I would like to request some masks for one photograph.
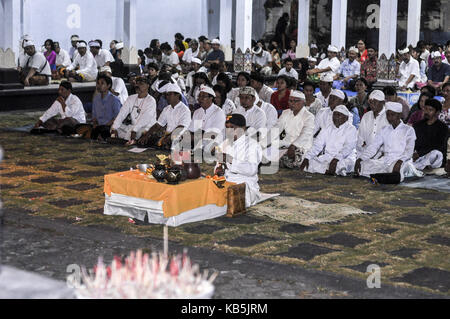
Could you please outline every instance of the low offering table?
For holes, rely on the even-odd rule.
[[[182,182],[176,185],[158,182],[153,178],[137,170],[132,170],[108,175],[105,175],[104,185],[105,199],[104,214],[124,216],[135,218],[142,221],[147,217],[149,223],[162,224],[174,227],[187,223],[219,217],[227,213],[227,189],[235,183],[224,182],[223,188],[219,188],[212,179],[202,178]]]

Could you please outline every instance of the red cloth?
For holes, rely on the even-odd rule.
[[[288,88],[283,98],[280,101],[279,98],[279,91],[276,91],[272,94],[271,99],[271,104],[278,110],[284,110],[289,109],[288,101],[289,101],[290,94],[290,90]]]
[[[368,59],[368,53],[367,49],[366,49],[361,56],[360,60],[362,64],[364,62]]]

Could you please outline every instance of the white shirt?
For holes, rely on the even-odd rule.
[[[130,132],[135,132],[137,133],[145,131],[151,128],[156,122],[156,101],[152,96],[148,95],[144,98],[140,99],[137,94],[129,96],[121,108],[119,113],[116,118],[111,128],[116,131],[122,124],[129,114],[131,114],[131,124],[128,130]]]
[[[86,123],[86,115],[81,100],[76,96],[71,93],[65,101],[66,107],[64,111],[60,102],[56,100],[51,106],[39,119],[44,123],[51,118],[55,116],[60,115],[62,119],[69,118],[73,118],[79,122],[77,123]]]
[[[293,68],[291,68],[289,72],[285,69],[287,68],[283,68],[279,71],[278,76],[283,75],[284,75],[295,78],[297,81],[298,79],[298,72]]]
[[[162,61],[164,64],[168,64],[174,66],[178,65],[180,62],[179,63],[179,58],[176,52],[174,51],[172,51],[170,55],[166,55],[163,53],[162,57]]]
[[[288,147],[293,144],[295,147],[304,151],[305,152],[309,151],[312,146],[313,142],[314,120],[314,115],[309,112],[304,106],[297,115],[294,115],[293,111],[289,109],[283,111],[283,112],[278,120],[276,127],[279,129],[280,134],[285,130],[286,136],[280,142],[280,147]]]
[[[335,57],[330,60],[329,58],[326,58],[321,61],[317,67],[319,69],[325,69],[329,67],[331,68],[331,71],[320,73],[323,74],[330,74],[334,77],[339,71],[340,67],[340,61]]]
[[[263,51],[261,56],[254,54],[253,53],[252,62],[254,65],[255,63],[261,66],[265,66],[266,65],[270,62],[272,62],[272,57],[270,53],[266,51]]]
[[[196,58],[197,57],[199,52],[199,48],[194,52],[192,52],[192,48],[188,48],[184,53],[183,58],[182,56],[182,61],[187,62],[185,63],[190,63],[192,62],[192,58]]]
[[[321,103],[323,108],[329,107],[328,106],[328,104],[329,98],[331,94],[331,92],[330,91],[329,95],[325,98],[323,95],[321,91],[320,91],[316,94],[316,98],[320,100]]]
[[[83,56],[77,54],[73,62],[67,69],[68,71],[73,70],[77,67],[80,69],[75,72],[77,73],[81,73],[88,76],[89,78],[94,79],[96,78],[98,73],[97,64],[91,52],[85,52],[87,53]]]
[[[373,141],[365,150],[360,157],[363,161],[370,159],[377,153],[382,145],[384,148],[384,156],[381,158],[386,164],[388,166],[401,159],[404,163],[412,158],[414,152],[416,136],[414,129],[410,126],[402,122],[394,129],[392,125],[389,125],[383,128],[375,137]]]
[[[232,114],[236,109],[236,107],[234,103],[229,99],[227,98],[222,106],[222,109],[226,115]]]
[[[189,129],[192,133],[200,129],[206,132],[211,131],[215,131],[215,132],[219,131],[223,132],[225,128],[225,124],[226,118],[225,114],[222,109],[213,103],[206,111],[201,107],[194,112],[191,123]]]
[[[277,124],[278,118],[278,113],[274,106],[272,104],[261,101],[262,103],[260,107],[264,112],[266,116],[266,128],[269,130]]]
[[[408,79],[411,75],[415,76],[412,81],[408,84],[407,88],[413,88],[415,84],[420,78],[420,67],[418,61],[411,57],[408,63],[405,63],[404,61],[400,64],[399,71],[400,78],[399,79],[399,86],[401,87],[405,85]]]
[[[61,65],[65,67],[66,67],[70,66],[72,62],[71,61],[69,54],[67,51],[61,48],[59,54],[57,54],[56,59],[56,64],[57,66]]]
[[[323,107],[322,103],[319,98],[315,98],[314,102],[308,106],[305,105],[309,112],[310,111],[315,117],[317,114]]]
[[[113,84],[112,85],[112,90],[120,94],[119,95],[118,97],[122,105],[123,105],[128,98],[128,91],[125,84],[124,80],[120,78],[116,77],[111,77],[112,79]]]
[[[319,130],[323,130],[331,126],[334,126],[333,119],[333,111],[328,107],[322,109],[316,114],[315,121],[314,136]],[[351,124],[353,123],[353,115],[354,114],[350,113],[349,114],[348,122]]]
[[[351,123],[347,122],[337,128],[334,124],[323,130],[314,141],[313,147],[311,149],[305,156],[308,160],[315,158],[321,162],[330,162],[335,158],[340,161],[349,158],[355,157],[356,154],[357,130]],[[323,152],[323,155],[318,155]]]
[[[252,127],[257,130],[261,128],[266,128],[267,119],[265,113],[261,108],[254,104],[251,108],[246,110],[243,106],[238,106],[234,112],[234,114],[239,114],[243,115],[246,119],[246,126],[248,127]]]
[[[386,111],[384,107],[375,119],[373,111],[368,112],[362,117],[358,131],[358,139],[356,148],[357,148],[358,155],[362,153],[373,141],[377,133],[381,131],[386,126],[390,125],[386,117]],[[365,143],[365,146],[362,145]]]
[[[258,181],[258,169],[259,165],[262,160],[262,147],[254,139],[245,134],[244,134],[234,142],[227,153],[231,155],[232,159],[232,163],[227,163],[227,168],[225,172],[226,181],[238,184],[245,183],[246,185],[246,192],[245,196],[246,202],[246,207],[250,207],[260,201],[260,195]]]
[[[180,102],[173,108],[170,104],[166,106],[160,115],[158,121],[159,125],[163,127],[167,126],[166,129],[167,132],[172,133],[176,128],[180,126],[185,127],[180,134],[182,135],[189,127],[191,122],[191,114],[189,109],[184,103]]]
[[[42,53],[36,51],[34,55],[29,57],[28,61],[27,61],[26,65],[31,68],[36,69],[37,74],[49,76],[51,76],[51,72],[50,65],[45,57]]]
[[[100,49],[98,54],[95,56],[95,60],[97,64],[97,67],[100,68],[104,66],[107,62],[111,62],[110,63],[115,61],[113,56],[112,55],[109,50],[104,49]]]
[[[268,86],[264,84],[263,85],[261,89],[258,93],[260,99],[265,102],[268,103],[272,102],[271,101],[271,97],[274,92],[273,89]]]

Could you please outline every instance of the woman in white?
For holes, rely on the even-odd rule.
[[[226,98],[226,90],[223,86],[219,85],[214,85],[213,89],[216,95],[215,100],[214,98],[214,103],[218,106],[224,111],[225,115],[229,115],[233,113],[236,109],[235,105],[230,99]]]
[[[305,96],[305,105],[309,112],[313,114],[315,116],[322,108],[322,103],[320,99],[316,98],[314,94],[315,90],[315,85],[311,82],[308,81],[304,83],[303,88],[303,92]]]

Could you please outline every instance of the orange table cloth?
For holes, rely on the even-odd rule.
[[[194,180],[188,180],[177,185],[172,185],[165,183],[158,183],[155,179],[148,177],[143,173],[137,170],[129,171],[106,175],[104,178],[104,191],[109,197],[112,193],[156,201],[163,201],[163,210],[165,218],[173,217],[187,211],[200,207],[213,204],[223,208],[227,203],[227,189],[235,183],[225,182],[224,188],[219,189],[211,179],[201,178]]]

